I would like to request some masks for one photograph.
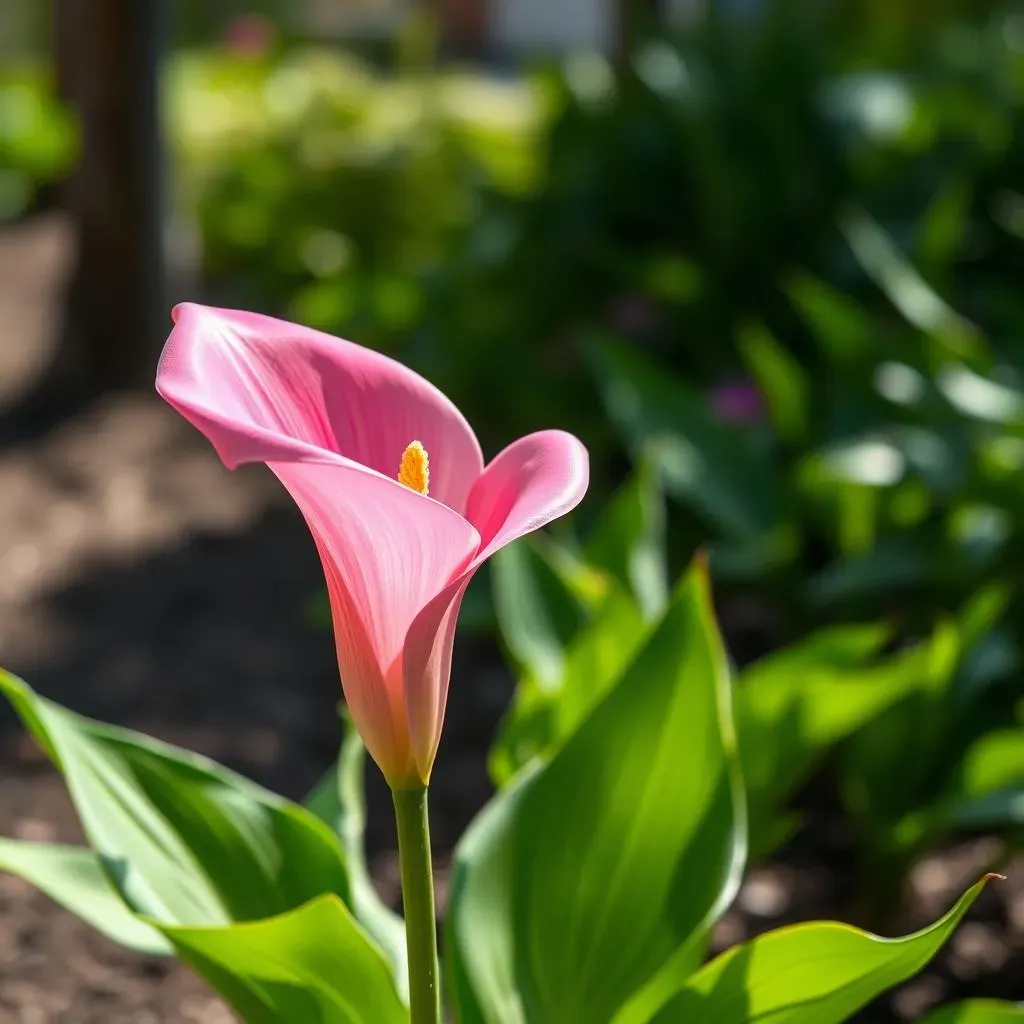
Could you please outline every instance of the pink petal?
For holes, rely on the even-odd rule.
[[[444,716],[457,616],[467,584],[482,561],[504,545],[571,510],[582,499],[588,480],[587,452],[573,436],[553,430],[525,437],[502,452],[485,470],[476,437],[457,409],[433,386],[395,361],[340,339],[260,315],[185,304],[175,311],[175,325],[160,363],[157,385],[162,395],[210,439],[227,465],[266,461],[295,499],[308,523],[323,563],[332,607],[342,682],[353,717],[372,755],[393,785],[429,777]],[[430,498],[408,490],[394,479],[404,451],[413,439],[422,442],[430,457]]]
[[[445,712],[450,679],[455,629],[462,600],[474,572],[470,570],[459,577],[428,603],[413,622],[406,639],[403,655],[403,682],[407,719],[410,724],[412,753],[420,779],[427,783],[439,743]]]
[[[484,471],[469,495],[468,516],[480,532],[482,541],[479,553],[465,571],[428,603],[412,623],[404,646],[403,673],[407,718],[410,724],[413,753],[420,777],[426,781],[436,753],[447,700],[455,626],[463,595],[476,569],[488,557],[504,545],[570,511],[583,498],[588,482],[588,456],[585,448],[575,437],[560,431],[546,431],[524,437],[501,452]]]
[[[412,440],[420,440],[430,456],[430,495],[461,513],[465,509],[468,491],[484,467],[478,441],[462,414],[437,388],[401,364],[376,352],[317,331],[258,314],[183,304],[174,311],[175,326],[164,350],[157,376],[157,390],[210,439],[227,465],[264,461],[338,462],[337,454],[394,479],[404,450]]]
[[[471,490],[467,506],[467,517],[481,535],[481,547],[473,563],[475,567],[513,540],[538,529],[575,508],[585,494],[589,480],[589,463],[587,450],[577,438],[563,431],[549,430],[528,435],[505,448],[486,468]]]
[[[318,546],[327,579],[343,686],[354,720],[372,755],[390,780],[407,776],[410,744],[402,674],[402,656],[408,632],[422,610],[453,580],[460,578],[479,546],[478,532],[453,510],[359,467],[298,462],[269,463],[302,511]]]

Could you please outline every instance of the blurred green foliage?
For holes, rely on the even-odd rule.
[[[183,203],[198,219],[209,287],[222,301],[278,313],[402,356],[458,395],[468,392],[472,376],[495,359],[472,324],[495,315],[484,296],[475,297],[469,281],[500,259],[510,225],[504,226],[488,204],[510,202],[537,188],[545,111],[544,91],[528,81],[502,82],[460,72],[384,75],[363,62],[326,51],[304,50],[256,58],[207,53],[180,58],[170,76],[171,123],[182,170]],[[505,435],[522,411],[510,400],[504,422],[483,414],[496,428],[492,437]],[[492,391],[483,386],[469,407],[487,411]],[[513,380],[522,406],[523,379],[518,368],[501,381]]]
[[[595,493],[607,493],[634,460],[667,492],[662,551],[616,569],[624,578],[661,559],[665,578],[646,575],[645,616],[698,545],[708,545],[724,619],[742,664],[836,622],[884,622],[893,643],[926,639],[959,618],[976,592],[998,592],[1005,607],[972,644],[974,711],[938,725],[923,762],[948,748],[952,765],[985,729],[1012,727],[1024,606],[1014,588],[1024,568],[1024,297],[1024,15],[986,2],[812,4],[777,0],[739,18],[715,4],[686,27],[639,36],[628,58],[579,53],[535,75],[516,78],[426,67],[415,35],[401,40],[399,68],[388,70],[334,49],[291,45],[272,33],[245,45],[178,52],[168,67],[168,115],[177,166],[177,209],[197,223],[209,295],[216,301],[284,315],[389,351],[428,375],[465,410],[489,452],[537,426],[565,426],[585,438],[594,458]],[[20,73],[0,114],[0,169],[44,181],[66,162],[74,135],[37,78]],[[523,642],[545,654],[554,679],[571,620],[523,627]],[[954,783],[926,767],[888,819],[896,832],[923,798]],[[958,654],[934,682],[942,704],[963,677]],[[629,531],[641,506],[625,502],[603,536]],[[729,609],[737,594],[756,607],[755,624],[741,628]]]
[[[196,53],[179,57],[169,75],[173,135],[182,170],[182,199],[198,220],[209,284],[225,300],[291,316],[394,352],[436,380],[477,423],[490,450],[539,422],[572,428],[588,439],[602,481],[618,476],[618,448],[586,372],[597,329],[685,376],[696,394],[754,370],[785,388],[788,362],[812,385],[809,394],[772,397],[773,425],[787,443],[804,427],[823,440],[873,422],[880,401],[854,392],[826,408],[822,385],[856,365],[862,382],[893,354],[938,361],[930,337],[970,339],[974,362],[1012,354],[1021,311],[1013,283],[1021,267],[1021,115],[1024,33],[1019,16],[894,15],[878,5],[835,5],[826,11],[781,0],[753,19],[709,18],[678,34],[651,36],[618,66],[595,54],[573,54],[558,68],[515,82],[456,71],[386,73],[338,52],[270,47],[264,54]],[[897,256],[888,267],[865,268],[870,241],[854,246],[842,226],[866,210]],[[851,300],[862,310],[865,339],[845,316]]]
[[[77,149],[77,134],[74,120],[57,100],[52,84],[35,63],[0,67],[0,221],[17,218],[30,209],[36,198],[40,186],[57,181],[72,163]]]

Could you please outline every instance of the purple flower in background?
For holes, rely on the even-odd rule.
[[[765,410],[764,403],[761,393],[751,381],[743,379],[720,385],[712,389],[709,395],[711,407],[716,417],[725,422],[740,424],[751,424],[760,422],[764,418]]]

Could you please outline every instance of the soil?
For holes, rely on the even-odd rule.
[[[84,713],[137,728],[212,756],[290,797],[301,798],[335,756],[338,688],[331,638],[309,611],[321,588],[320,568],[306,530],[269,475],[257,469],[228,474],[194,431],[148,394],[109,396],[29,437],[0,434],[0,662],[47,695]],[[180,964],[121,951],[19,880],[0,875],[0,1021],[20,1024],[223,1024],[234,1019],[204,985]],[[1024,858],[1009,860],[1008,881],[989,887],[932,968],[858,1017],[863,1022],[913,1021],[938,1001],[975,995],[1024,998]],[[432,794],[440,899],[451,847],[490,791],[483,760],[512,686],[491,644],[471,638],[457,642],[454,690]],[[720,924],[714,941],[718,949],[784,922],[841,915],[849,900],[850,842],[833,815],[812,813],[804,830],[778,859],[751,870],[735,906]],[[56,219],[46,218],[0,232],[0,402],[12,403],[45,357],[67,263],[68,229]],[[38,840],[76,841],[81,834],[58,777],[4,708],[0,718],[0,834]],[[915,867],[901,926],[914,927],[930,921],[1003,852],[999,840],[975,837],[935,853]],[[397,899],[395,848],[386,789],[371,772],[368,841],[374,877],[386,899]]]

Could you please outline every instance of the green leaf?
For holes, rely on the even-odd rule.
[[[332,828],[339,837],[346,854],[351,892],[352,912],[357,920],[375,941],[391,967],[394,982],[403,1001],[407,1001],[408,973],[405,928],[403,919],[381,901],[374,887],[367,867],[364,842],[365,828],[365,747],[349,716],[343,713],[341,750],[337,764],[327,772],[306,802],[306,807]]]
[[[349,879],[342,848],[336,837],[315,816],[207,759],[126,730],[91,721],[35,694],[24,682],[0,672],[0,686],[28,728],[63,773],[86,835],[121,897],[134,911],[166,924],[213,925],[261,918],[284,912],[326,892],[349,898]]]
[[[936,194],[916,226],[914,244],[915,255],[927,272],[942,274],[957,263],[969,225],[973,195],[973,190],[970,181],[961,178],[953,180]]]
[[[501,1024],[522,1019],[535,1024],[610,1021],[621,1006],[671,965],[677,973],[700,962],[709,926],[735,892],[744,851],[744,816],[729,703],[729,682],[724,653],[712,615],[705,570],[701,566],[687,574],[659,625],[604,698],[587,716],[550,761],[521,783],[497,796],[459,851],[451,901],[448,955],[455,960],[451,971],[471,998],[459,1004],[459,1021]]]
[[[964,755],[951,788],[939,805],[931,823],[933,828],[983,829],[988,828],[999,829],[1009,825],[1024,824],[1024,728],[995,730],[976,740]]]
[[[934,1011],[922,1020],[919,1024],[1011,1024],[1024,1021],[1024,1004],[1014,1004],[992,1000],[979,999],[945,1006]]]
[[[553,685],[563,670],[564,647],[583,621],[583,612],[576,594],[534,543],[521,540],[502,549],[491,561],[492,582],[496,616],[503,641],[516,662],[529,671],[543,684]]]
[[[986,345],[977,327],[962,317],[936,293],[900,251],[879,223],[862,210],[852,210],[840,218],[839,225],[856,259],[867,274],[885,294],[908,323],[942,342],[949,352],[964,356],[976,356],[986,351]]]
[[[776,471],[743,431],[716,420],[703,396],[633,350],[606,342],[596,342],[589,352],[607,413],[620,429],[635,458],[650,457],[661,472],[665,487],[672,495],[708,519],[728,539],[745,539],[770,532],[781,521],[782,501]]]
[[[901,588],[924,587],[936,579],[936,566],[934,553],[901,539],[890,543],[883,540],[868,553],[832,563],[811,578],[807,585],[807,601],[812,605],[832,605],[847,601],[878,599],[880,594]]]
[[[520,773],[506,790],[490,801],[469,826],[456,848],[445,925],[446,964],[451,997],[460,1024],[523,1024],[527,1021],[517,983],[515,940],[510,918],[513,901],[513,849],[507,838],[512,834],[522,798],[537,778],[536,765]]]
[[[620,589],[612,591],[590,625],[579,633],[566,650],[562,675],[556,686],[541,687],[531,676],[524,677],[517,688],[513,705],[502,724],[499,735],[491,751],[490,764],[492,776],[499,787],[505,785],[524,764],[537,757],[549,757],[568,737],[616,681],[651,629],[634,598]]]
[[[842,293],[832,289],[819,279],[808,276],[798,276],[789,285],[789,294],[797,309],[801,312],[829,357],[841,363],[855,363],[875,348],[877,336],[877,323],[860,304]]]
[[[586,561],[608,572],[627,592],[632,594],[646,618],[655,618],[663,613],[669,597],[669,586],[666,574],[666,518],[663,492],[656,469],[648,459],[639,464],[631,478],[610,501],[587,539],[583,552]]]
[[[562,685],[556,696],[551,719],[551,733],[547,753],[551,753],[571,736],[592,710],[618,681],[655,625],[646,617],[633,597],[622,591],[615,591],[609,595],[598,617],[576,640],[567,651],[566,664]]]
[[[1007,625],[997,627],[978,641],[971,649],[966,651],[957,676],[954,697],[962,707],[969,707],[983,697],[992,686],[1011,677],[1019,668],[1021,658],[1013,629]]]
[[[1010,588],[1002,583],[993,583],[977,591],[964,605],[957,614],[958,628],[964,650],[968,651],[983,641],[996,627],[1001,620],[1008,606],[1011,596]]]
[[[735,699],[737,731],[750,812],[751,849],[761,856],[784,836],[780,830],[784,803],[835,743],[856,732],[911,691],[919,676],[921,655],[908,652],[874,663],[889,634],[886,627],[879,625],[829,627],[748,667],[739,677]]]
[[[773,931],[727,951],[683,981],[674,997],[650,1019],[650,1024],[677,1024],[681,1021],[713,1021],[717,1024],[839,1024],[879,994],[913,976],[928,963],[955,928],[986,883],[985,878],[967,891],[946,915],[926,929],[901,939],[884,939],[852,927],[833,922],[798,925]]]
[[[526,676],[518,683],[511,706],[500,722],[498,734],[488,754],[488,767],[492,780],[497,788],[505,787],[524,766],[536,758],[544,756],[551,746],[555,732],[553,719],[558,693],[539,686],[532,677]]]
[[[0,838],[0,869],[18,876],[35,886],[56,902],[82,919],[116,943],[146,954],[166,955],[171,953],[171,947],[159,933],[131,912],[117,893],[96,854],[86,848]]]
[[[1015,731],[994,734],[969,751],[952,781],[948,752],[964,715],[964,669],[998,623],[1007,604],[1008,593],[1002,585],[983,588],[960,608],[954,620],[939,623],[930,640],[900,655],[909,674],[901,688],[900,700],[871,722],[849,741],[840,763],[843,797],[872,847],[887,854],[912,851],[931,832],[956,826],[977,827],[1000,816],[1003,823],[1017,820],[1021,806],[1019,792],[1024,782],[1024,768]]]
[[[940,623],[929,640],[903,653],[907,675],[903,682],[901,699],[850,739],[841,762],[843,795],[850,810],[866,828],[867,834],[881,838],[891,825],[924,801],[937,767],[944,757],[949,693],[961,652],[958,633],[951,622]]]
[[[541,543],[531,537],[502,550],[492,562],[496,609],[503,640],[519,667],[521,676],[512,707],[502,723],[500,736],[491,751],[490,770],[497,785],[504,785],[526,761],[548,749],[554,735],[551,715],[568,676],[573,675],[572,665],[581,662],[581,652],[593,643],[594,632],[609,601],[620,600],[618,584],[612,575],[594,568],[569,549],[553,542]],[[597,620],[588,626],[588,620],[596,615]]]
[[[760,323],[742,329],[739,340],[740,351],[768,406],[769,418],[781,437],[793,440],[800,439],[806,434],[809,417],[809,383],[806,373],[793,355]]]
[[[343,903],[336,896],[324,896],[288,913],[264,920],[225,927],[190,927],[160,926],[180,957],[209,982],[248,1024],[295,1024],[308,1021],[320,1024],[408,1024],[409,1016],[395,989],[389,966],[361,930]]]
[[[987,423],[999,424],[1018,431],[1024,424],[1024,394],[1019,388],[997,381],[991,376],[978,373],[961,363],[951,362],[945,365],[937,376],[938,389],[951,406],[964,416]]]

